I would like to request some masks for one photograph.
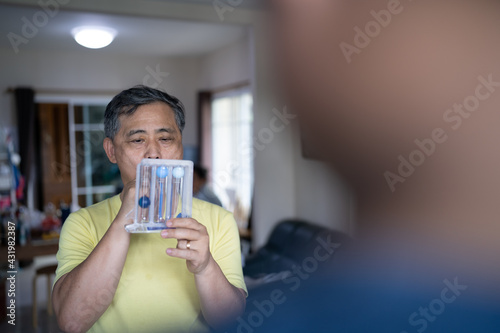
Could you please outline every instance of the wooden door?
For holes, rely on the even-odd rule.
[[[71,179],[70,156],[68,113],[68,104],[38,104],[39,135],[40,133],[39,144],[41,163],[43,206],[51,201],[57,208],[63,199],[67,204],[71,203]]]

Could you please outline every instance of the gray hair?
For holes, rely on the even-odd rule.
[[[182,135],[185,124],[185,113],[183,104],[177,98],[162,91],[142,85],[138,85],[121,92],[113,98],[106,108],[104,116],[104,120],[105,136],[113,140],[120,127],[119,117],[122,115],[130,116],[136,111],[139,106],[159,102],[163,102],[170,106],[174,112],[176,123]]]

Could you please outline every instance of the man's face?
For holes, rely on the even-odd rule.
[[[125,184],[135,179],[136,175],[136,168],[142,159],[148,158],[155,159],[182,159],[183,155],[182,136],[175,120],[174,112],[167,104],[160,102],[139,106],[135,112],[129,116],[124,115],[119,118],[120,122],[120,128],[112,142],[109,138],[105,138],[104,147],[109,159],[113,163],[117,163],[120,170],[123,183]]]

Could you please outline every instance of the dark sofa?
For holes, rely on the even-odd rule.
[[[331,273],[340,262],[336,262],[343,256],[339,256],[352,241],[348,235],[342,232],[336,231],[301,220],[286,220],[277,224],[273,230],[266,244],[247,259],[243,270],[249,294],[245,311],[232,326],[222,332],[250,333],[267,332],[265,323],[272,317],[274,313],[294,304],[293,298],[303,292],[307,292],[316,278],[324,276],[325,271]],[[278,332],[281,330],[272,328],[271,332]]]
[[[250,257],[246,261],[243,271],[245,276],[253,279],[257,279],[273,273],[277,273],[289,271],[293,272],[295,267],[300,267],[309,263],[312,269],[314,259],[324,265],[331,264],[333,260],[337,257],[336,255],[351,239],[348,235],[340,231],[336,231],[301,220],[284,220],[276,225],[271,234],[266,244]],[[319,259],[314,257],[319,255]]]

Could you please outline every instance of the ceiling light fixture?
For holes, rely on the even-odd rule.
[[[105,27],[83,26],[72,29],[72,34],[76,42],[81,45],[85,47],[93,49],[97,49],[105,47],[109,45],[113,40],[116,35],[116,31],[113,29]]]

